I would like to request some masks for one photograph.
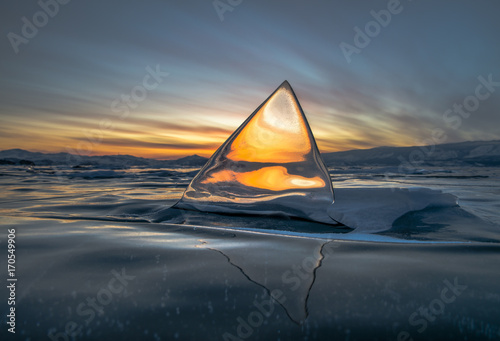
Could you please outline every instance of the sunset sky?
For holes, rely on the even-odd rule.
[[[63,5],[51,0],[27,1],[3,1],[0,7],[0,25],[3,37],[0,44],[0,150],[15,148],[45,152],[71,152],[85,155],[124,154],[165,159],[197,154],[208,157],[285,79],[290,82],[306,114],[321,151],[326,152],[381,146],[408,146],[428,143],[433,131],[441,128],[446,134],[445,142],[500,139],[500,83],[500,48],[500,4],[496,1],[400,1],[308,1],[222,0],[214,1],[117,1],[70,1]],[[355,26],[364,31],[367,24],[372,36],[366,46],[355,45]],[[391,14],[384,24],[368,24],[375,20],[371,11]],[[350,45],[358,51],[346,57],[341,48],[342,42]],[[470,109],[460,115],[453,104],[463,104]],[[43,6],[49,13],[40,15]]]

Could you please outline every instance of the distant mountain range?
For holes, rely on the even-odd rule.
[[[443,144],[431,146],[397,147],[380,147],[369,149],[347,151],[321,154],[326,164],[331,167],[338,166],[367,166],[371,165],[390,166],[397,166],[402,164],[408,167],[416,167],[420,165],[442,166],[451,165],[455,166],[464,165],[491,166],[500,166],[500,140],[494,141],[479,141],[455,143]]]
[[[328,153],[321,154],[328,167],[345,166],[395,166],[402,165],[406,167],[441,166],[451,165],[455,166],[466,165],[489,166],[500,166],[500,141],[479,141],[455,143],[418,147],[380,147],[368,149]],[[75,167],[94,166],[101,166],[123,168],[134,166],[139,166],[161,168],[182,166],[187,167],[202,167],[208,159],[197,155],[185,157],[175,160],[160,160],[137,157],[129,155],[85,156],[80,156],[67,153],[56,153],[50,154],[28,151],[20,149],[0,150],[0,165],[63,165]]]
[[[121,168],[125,168],[133,166],[139,166],[161,168],[178,166],[195,167],[202,167],[208,159],[197,155],[188,156],[175,160],[160,160],[137,157],[129,155],[82,156],[66,153],[48,153],[32,152],[20,149],[11,149],[9,150],[0,151],[0,164],[23,165],[36,165],[40,166],[63,165],[76,167],[91,166],[100,166]]]

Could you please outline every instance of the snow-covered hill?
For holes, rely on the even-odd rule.
[[[437,166],[452,165],[500,166],[500,141],[476,141],[472,142],[467,142],[444,144],[432,146],[398,147],[380,147],[362,150],[355,150],[322,154],[326,164],[331,167],[340,166],[364,166],[372,165],[395,166],[409,164],[413,166],[433,165]]]

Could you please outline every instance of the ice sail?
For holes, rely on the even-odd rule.
[[[248,118],[227,140],[214,154],[189,185],[181,199],[174,207],[179,208],[211,212],[239,213],[265,215],[282,215],[301,218],[331,224],[337,224],[327,215],[327,210],[334,200],[333,189],[329,174],[322,160],[312,133],[301,107],[289,83],[285,80]]]

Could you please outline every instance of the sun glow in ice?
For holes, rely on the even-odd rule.
[[[311,151],[311,144],[309,140],[302,138],[307,135],[307,129],[306,122],[301,118],[299,106],[292,93],[284,87],[280,87],[260,108],[254,116],[240,132],[231,145],[231,150],[226,157],[234,161],[263,162],[279,162],[284,163],[301,161],[305,161],[305,155]]]
[[[325,182],[320,177],[308,178],[297,175],[293,175],[289,174],[286,168],[281,166],[275,166],[271,167],[265,167],[254,171],[239,173],[229,170],[223,170],[213,174],[201,182],[204,183],[237,182],[249,187],[253,187],[275,191],[282,191],[291,189],[306,188],[320,188],[325,186]]]

